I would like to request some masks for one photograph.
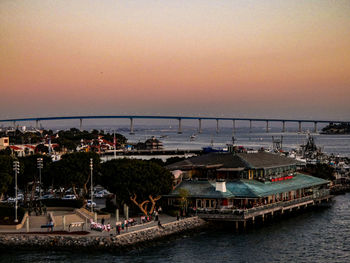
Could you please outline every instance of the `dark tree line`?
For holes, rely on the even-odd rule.
[[[39,175],[37,165],[37,157],[43,158],[44,167],[42,171],[42,188],[46,190],[50,189],[71,188],[74,194],[80,199],[87,199],[89,195],[91,171],[90,168],[90,159],[93,159],[93,185],[100,184],[111,192],[115,194],[118,206],[122,206],[123,204],[134,205],[147,215],[153,212],[157,202],[163,194],[169,193],[172,189],[173,177],[171,173],[165,168],[155,162],[129,159],[119,159],[101,163],[98,154],[91,152],[86,153],[82,152],[73,153],[64,155],[60,161],[52,162],[48,156],[35,155],[19,158],[20,165],[21,169],[18,175],[18,186],[24,192],[25,196],[29,195],[32,202],[39,180]],[[7,194],[12,195],[13,193],[14,173],[12,169],[14,159],[10,156],[6,155],[0,155],[0,187],[1,195]]]

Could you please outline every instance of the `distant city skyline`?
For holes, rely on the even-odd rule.
[[[348,120],[350,111],[350,1],[212,1],[208,0],[148,1],[97,1],[83,0],[61,1],[12,1],[0,1],[0,84],[1,90],[0,119],[11,118],[80,115],[174,115],[202,116],[291,118]]]

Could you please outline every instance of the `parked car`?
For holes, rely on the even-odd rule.
[[[103,198],[111,194],[108,190],[104,189],[94,194],[95,197],[98,198]]]
[[[76,200],[76,196],[74,195],[66,195],[61,199],[64,200]]]
[[[95,207],[96,207],[96,203],[91,201],[92,200],[87,200],[87,207],[92,207],[90,206]]]
[[[55,197],[51,194],[47,194],[45,195],[44,195],[40,198],[43,199],[52,199]]]
[[[104,194],[99,192],[97,193],[95,193],[94,196],[96,198],[103,198],[104,196]]]

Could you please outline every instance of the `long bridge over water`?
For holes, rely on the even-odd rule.
[[[198,133],[202,133],[202,120],[212,120],[216,121],[216,132],[219,133],[219,121],[232,121],[232,127],[234,132],[236,128],[236,121],[245,121],[249,122],[250,132],[252,129],[252,122],[266,122],[266,132],[269,132],[269,124],[272,122],[277,122],[281,123],[282,127],[282,132],[286,132],[286,123],[298,123],[298,132],[302,132],[302,123],[314,123],[314,132],[317,132],[317,127],[318,123],[324,123],[328,124],[333,123],[350,123],[350,121],[327,120],[293,119],[267,118],[246,118],[224,117],[212,117],[184,116],[167,116],[145,115],[98,115],[94,116],[72,116],[50,117],[36,117],[22,118],[4,119],[0,120],[1,123],[7,122],[12,123],[14,127],[16,127],[16,123],[21,122],[36,121],[36,128],[39,128],[39,121],[47,121],[70,120],[80,120],[80,130],[82,130],[83,120],[92,119],[130,119],[130,134],[134,134],[134,119],[159,119],[178,120],[178,133],[182,133],[182,120],[198,120]]]

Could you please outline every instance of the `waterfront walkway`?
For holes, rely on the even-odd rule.
[[[75,218],[70,219],[66,227],[66,229],[64,229],[62,224],[60,223],[52,229],[55,231],[67,231],[67,235],[69,235],[68,227],[70,222],[84,222],[84,226],[82,228],[81,226],[73,227],[69,230],[72,232],[77,231],[85,231],[89,232],[88,236],[108,236],[111,234],[116,235],[116,219],[114,218],[109,219],[104,222],[105,225],[110,224],[112,228],[110,232],[106,231],[101,231],[103,232],[92,230],[90,228],[90,223],[85,223],[83,219],[79,218],[76,214],[71,216]],[[26,232],[26,224],[23,225],[23,227],[17,230],[13,229],[0,229],[0,235],[9,233],[14,234],[25,234],[36,233],[40,232],[49,234],[51,235],[47,228],[41,228],[41,226],[47,223],[44,216],[31,216],[29,220],[30,224],[30,228],[29,232]],[[134,218],[138,222],[136,225],[125,228],[121,231],[121,235],[153,227],[158,225],[158,221],[153,220],[149,222],[143,224],[139,223],[140,219],[138,218]],[[158,217],[162,225],[176,221],[176,217],[172,217],[168,215],[162,214]],[[126,218],[120,218],[120,222]],[[97,221],[101,224],[101,219]]]

